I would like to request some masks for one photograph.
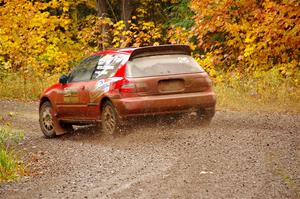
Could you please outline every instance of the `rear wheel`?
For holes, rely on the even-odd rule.
[[[120,124],[119,120],[118,115],[115,108],[110,101],[107,101],[104,105],[102,111],[101,120],[102,128],[105,134],[114,135],[120,132]]]
[[[215,108],[213,107],[214,108],[201,109],[197,111],[197,117],[198,117],[200,121],[203,126],[209,126],[215,113]]]

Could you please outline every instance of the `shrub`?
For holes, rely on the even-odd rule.
[[[24,175],[24,167],[22,162],[18,160],[17,154],[15,152],[15,147],[20,141],[24,139],[24,134],[20,132],[16,132],[11,129],[11,128],[7,126],[3,127],[0,126],[0,182],[7,181],[11,181],[17,179],[19,176]]]

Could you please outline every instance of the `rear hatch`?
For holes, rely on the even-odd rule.
[[[168,94],[183,93],[200,92],[205,91],[211,88],[211,81],[206,73],[192,57],[185,52],[181,53],[177,51],[176,53],[172,54],[160,54],[156,53],[155,55],[148,54],[144,56],[137,56],[129,60],[126,67],[126,78],[130,83],[135,85],[135,89],[137,94],[141,96],[158,95]]]

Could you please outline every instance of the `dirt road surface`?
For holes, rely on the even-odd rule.
[[[109,137],[92,127],[80,128],[73,133],[64,135],[54,139],[45,139],[42,135],[38,123],[38,106],[36,102],[28,103],[0,101],[0,115],[4,115],[8,121],[12,121],[14,127],[25,132],[26,138],[19,147],[23,151],[24,159],[30,171],[30,175],[22,178],[17,182],[0,184],[0,198],[130,198],[276,198],[300,198],[300,115],[256,113],[246,113],[218,111],[210,127],[200,127],[193,119],[188,117],[172,122],[166,123],[162,121],[141,121],[137,124],[132,124],[131,130],[115,138]],[[6,116],[10,111],[14,113],[12,117]]]

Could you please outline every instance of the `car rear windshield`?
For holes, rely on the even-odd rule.
[[[126,69],[126,77],[147,77],[152,76],[169,75],[189,73],[194,73],[203,72],[203,70],[195,60],[191,56],[185,55],[160,55],[156,56],[150,56],[139,58],[134,59],[130,61],[128,61]]]

